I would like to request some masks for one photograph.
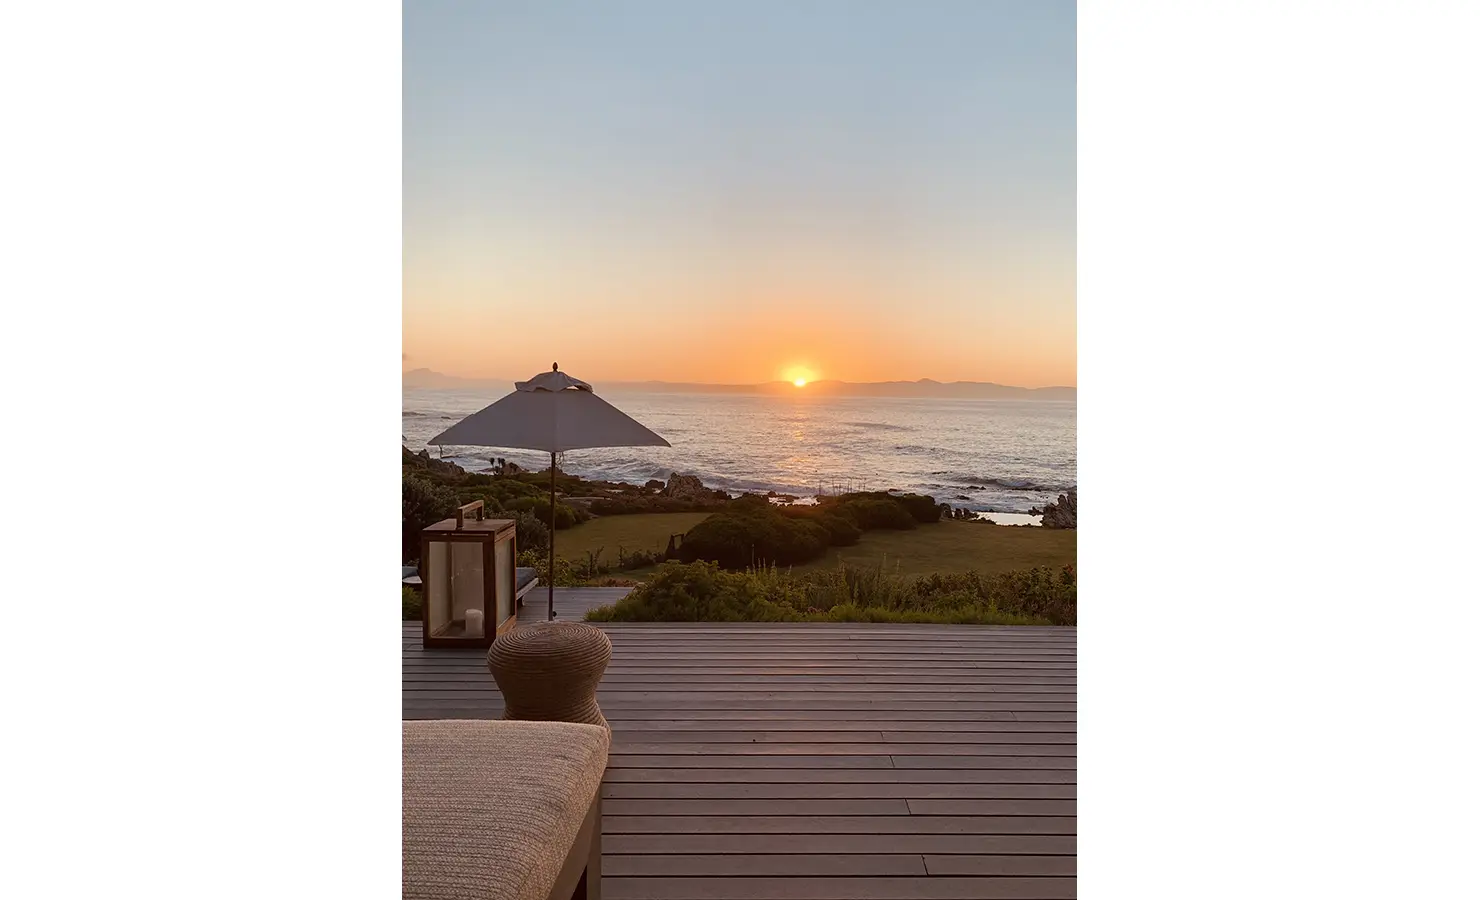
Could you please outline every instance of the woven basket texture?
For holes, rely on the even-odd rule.
[[[488,667],[505,698],[505,719],[573,722],[607,726],[597,702],[596,689],[611,657],[611,641],[601,630],[582,623],[556,622],[516,628],[497,639],[487,654]]]

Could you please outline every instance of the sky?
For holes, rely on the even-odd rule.
[[[463,377],[529,377],[554,362],[584,381],[655,380],[745,384],[778,379],[991,381],[1025,386],[1076,385],[1075,276],[1075,7],[1063,0],[882,2],[452,2],[417,0],[403,10],[403,369],[426,368]]]

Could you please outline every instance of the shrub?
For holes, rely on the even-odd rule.
[[[661,564],[665,559],[665,551],[656,551],[637,550],[629,552],[619,546],[618,551],[618,569],[636,569]]]
[[[485,515],[492,516],[502,511],[504,507],[501,499],[496,493],[483,488],[460,486],[455,489],[458,505],[462,505],[480,500],[484,502]]]
[[[690,529],[677,551],[683,562],[705,561],[714,562],[727,569],[738,569],[766,563],[794,564],[817,558],[825,552],[831,540],[828,530],[816,522],[785,517],[770,508],[762,509],[735,501],[725,511],[714,515]]]
[[[786,564],[804,562],[822,556],[831,542],[831,535],[827,528],[815,521],[807,520],[793,521],[776,517],[787,529],[788,552],[773,557],[770,561]]]
[[[590,512],[596,515],[621,515],[660,512],[690,512],[714,509],[721,505],[718,501],[705,501],[683,500],[660,496],[631,496],[629,497],[603,497],[593,500],[590,505]]]
[[[831,546],[851,546],[857,544],[863,532],[850,520],[838,515],[824,514],[816,517],[815,521],[828,531]]]
[[[802,618],[793,608],[774,603],[767,598],[758,580],[749,574],[723,571],[716,565],[702,562],[686,565],[671,562],[664,564],[648,583],[637,588],[613,605],[590,610],[586,615],[587,621],[644,621],[667,622],[722,621],[798,621]]]
[[[915,494],[893,495],[894,501],[904,507],[917,522],[926,524],[939,522],[942,514],[941,506],[931,497]]]
[[[546,550],[549,546],[549,528],[547,523],[528,511],[523,511],[518,513],[516,520],[516,547],[521,550]]]
[[[457,495],[451,489],[403,472],[403,563],[420,558],[420,536],[423,529],[453,515],[458,505]]]
[[[777,509],[765,496],[754,494],[744,494],[731,500],[726,504],[725,511],[737,515],[755,515],[766,516],[778,514]]]
[[[547,553],[535,551],[522,551],[518,554],[516,565],[520,567],[533,568],[540,580],[541,585],[549,585],[551,581],[549,574],[549,562]],[[557,556],[555,560],[555,576],[552,584],[558,587],[568,587],[577,586],[580,582],[569,561]]]
[[[701,560],[713,562],[727,569],[740,569],[754,564],[757,559],[775,558],[777,553],[781,552],[782,534],[777,524],[761,517],[734,514],[726,512],[716,514],[696,525],[686,533],[678,550],[679,557],[685,564]]]
[[[422,597],[420,592],[411,587],[403,585],[402,591],[403,605],[403,621],[420,621],[422,617]]]
[[[903,622],[1020,625],[1073,625],[1076,620],[1076,577],[1072,566],[1056,572],[1045,567],[986,577],[974,572],[913,579],[877,567],[796,574],[773,568],[728,573],[709,563],[682,564],[670,562],[661,567],[655,577],[612,606],[592,612],[587,618],[600,621],[780,621]]]
[[[550,502],[548,497],[520,497],[507,503],[504,508],[511,512],[528,512],[547,523],[550,518]],[[557,530],[565,530],[589,519],[589,514],[557,501],[555,509],[555,526]]]
[[[845,500],[834,507],[838,515],[846,517],[863,530],[884,529],[902,530],[913,529],[918,525],[917,521],[904,506],[893,498],[871,497],[858,498]]]

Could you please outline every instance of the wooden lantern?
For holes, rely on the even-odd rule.
[[[508,519],[484,519],[482,500],[460,506],[455,517],[437,523],[422,531],[419,572],[422,583],[423,641],[426,647],[490,648],[496,637],[516,625],[516,522]]]

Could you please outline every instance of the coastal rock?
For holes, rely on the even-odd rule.
[[[426,448],[417,453],[413,453],[403,446],[403,465],[409,464],[439,475],[450,476],[462,476],[466,471],[454,463],[433,458]]]
[[[510,476],[515,475],[523,471],[522,468],[515,463],[502,458],[497,458],[489,460],[494,464],[493,473],[498,476]]]
[[[665,484],[662,480],[654,479],[646,482],[644,486],[647,490],[663,491]]]
[[[1056,502],[1047,505],[1041,509],[1035,508],[1030,512],[1043,515],[1042,526],[1048,528],[1077,529],[1077,490],[1072,490],[1059,496]]]
[[[713,499],[713,493],[705,487],[697,476],[683,475],[673,473],[660,494],[673,499],[697,501]]]

